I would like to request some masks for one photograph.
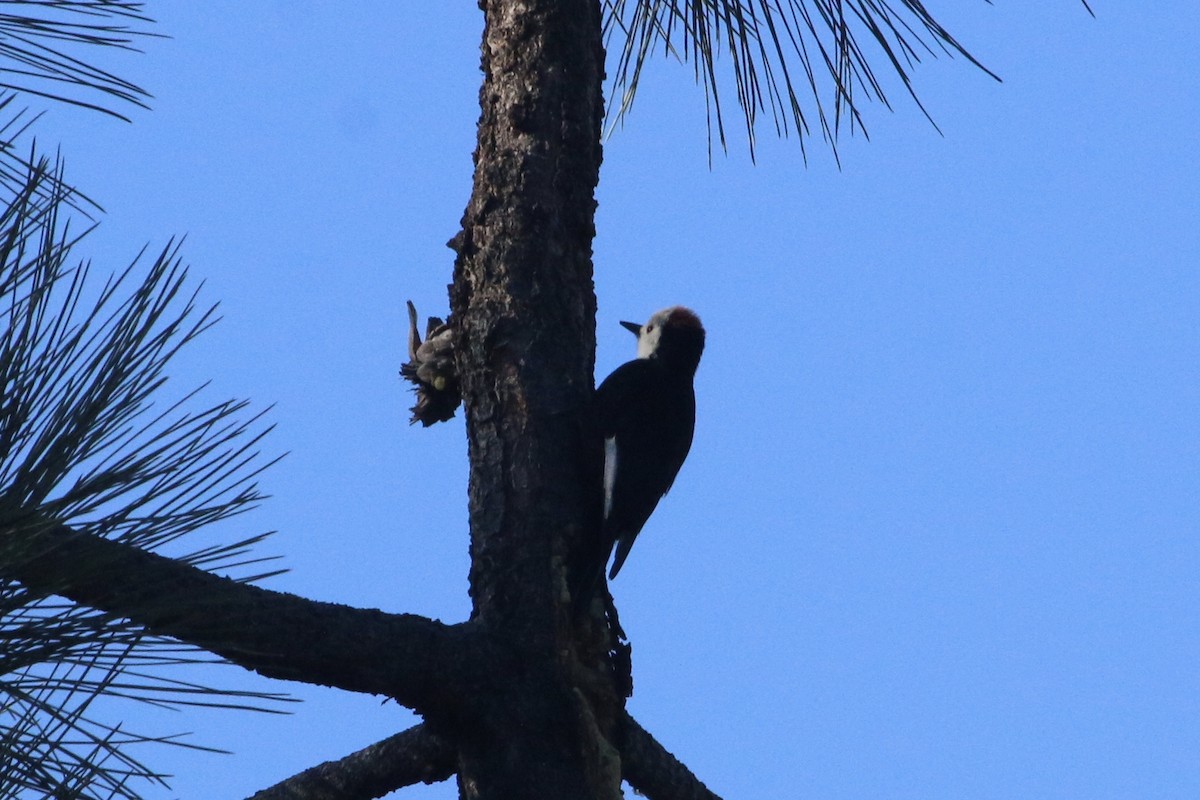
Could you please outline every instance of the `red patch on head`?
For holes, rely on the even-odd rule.
[[[669,309],[668,324],[675,326],[694,329],[700,332],[705,331],[698,317],[694,312],[687,308],[682,306],[677,306]]]

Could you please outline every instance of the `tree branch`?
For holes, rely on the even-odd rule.
[[[500,669],[494,658],[504,658],[499,648],[490,647],[473,624],[448,625],[423,617],[319,602],[234,581],[128,545],[81,533],[60,524],[29,520],[0,531],[0,577],[16,580],[32,591],[55,595],[132,620],[152,632],[193,644],[263,676],[337,687],[351,691],[386,695],[419,712],[454,713],[467,701],[461,694],[480,683],[468,670]]]
[[[430,784],[448,779],[454,774],[456,759],[454,748],[446,741],[432,733],[423,725],[418,725],[338,760],[324,763],[306,770],[252,796],[251,800],[364,800],[381,797],[397,789],[420,782]]]
[[[711,791],[683,764],[660,744],[627,713],[622,722],[622,741],[619,747],[622,765],[622,777],[638,792],[653,800],[721,800]]]

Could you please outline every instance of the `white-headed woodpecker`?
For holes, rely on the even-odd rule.
[[[597,423],[604,439],[603,558],[599,572],[615,546],[615,556],[608,578],[616,577],[637,535],[671,486],[691,447],[695,420],[695,400],[693,379],[705,345],[705,332],[697,315],[687,308],[676,306],[655,313],[644,325],[621,321],[621,325],[637,335],[637,358],[618,367],[597,389],[596,404]]]

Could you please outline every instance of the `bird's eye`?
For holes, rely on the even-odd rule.
[[[646,327],[646,332],[648,333],[653,331],[654,329],[654,325],[649,323]]]

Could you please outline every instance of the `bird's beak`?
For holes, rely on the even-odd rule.
[[[640,336],[642,326],[636,323],[621,321],[619,324],[634,334]]]

